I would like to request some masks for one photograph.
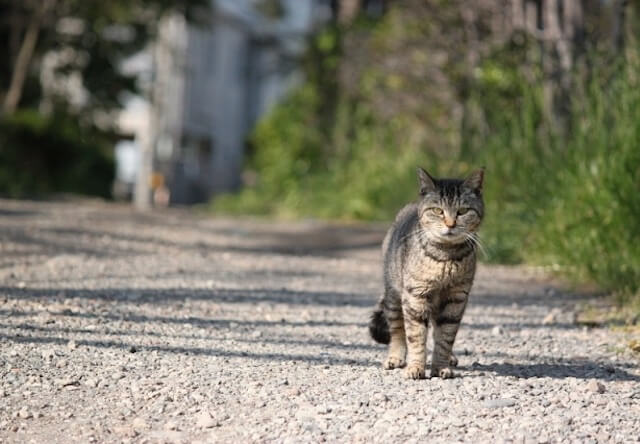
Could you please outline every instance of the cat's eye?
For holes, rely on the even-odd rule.
[[[433,213],[434,214],[438,215],[442,215],[443,214],[443,210],[441,208],[433,207],[434,208],[429,208],[429,211]]]
[[[457,212],[458,215],[463,215],[469,212],[470,209],[468,208],[460,208]]]

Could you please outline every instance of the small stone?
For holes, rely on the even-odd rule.
[[[178,443],[187,442],[184,432],[170,430],[166,430],[156,435],[160,438],[160,442],[165,443]]]
[[[138,351],[136,347],[132,345],[132,346],[129,347],[128,351],[131,353],[136,353]]]
[[[550,441],[549,437],[545,434],[543,434],[537,438],[537,443],[540,444],[548,444]]]
[[[19,411],[17,416],[22,419],[28,419],[32,417],[32,415],[28,410],[26,407],[24,407]]]
[[[591,392],[601,394],[605,392],[606,390],[604,384],[601,383],[595,380],[592,380],[587,383],[586,389]]]
[[[298,408],[295,412],[295,418],[299,421],[303,421],[311,420],[315,419],[317,415],[316,414],[315,410],[312,406],[308,405],[303,405]]]
[[[55,380],[55,384],[60,387],[63,387],[76,386],[80,384],[80,381],[77,379],[68,377],[66,378],[62,378]]]
[[[375,403],[380,403],[387,402],[389,399],[385,394],[381,393],[374,393],[371,398],[371,402],[372,401]]]
[[[77,344],[74,340],[70,340],[67,344],[67,346],[70,350],[74,350],[77,349],[78,345]]]
[[[258,330],[255,330],[251,335],[252,338],[256,339],[261,337],[262,336],[262,332]]]
[[[133,438],[137,436],[138,435],[138,431],[136,431],[133,427],[127,426],[118,426],[114,428],[114,432],[121,437],[128,438]]]
[[[299,396],[301,393],[301,391],[297,388],[294,387],[287,391],[286,394],[289,396]]]
[[[164,424],[164,430],[171,431],[179,430],[178,429],[178,427],[177,423],[173,421],[170,421]]]
[[[504,332],[503,328],[501,326],[497,325],[495,326],[494,326],[492,330],[492,334],[497,336],[498,335],[502,335]]]
[[[196,425],[199,427],[204,428],[211,428],[219,426],[219,425],[218,421],[211,417],[210,413],[206,411],[202,411],[198,416],[196,421]]]
[[[545,325],[550,325],[556,322],[556,313],[553,311],[552,311],[546,315],[542,321],[542,324]]]
[[[511,407],[517,404],[516,400],[508,398],[499,398],[495,399],[487,400],[482,403],[482,407],[489,408],[496,408]]]
[[[93,387],[93,388],[97,387],[99,382],[97,379],[93,378],[89,378],[85,380],[84,381],[84,385],[88,386],[89,387]]]
[[[137,430],[147,429],[148,425],[145,420],[139,417],[137,417],[133,419],[132,423],[132,427]]]
[[[67,366],[67,361],[65,359],[61,359],[56,362],[56,367],[59,368],[63,368]]]

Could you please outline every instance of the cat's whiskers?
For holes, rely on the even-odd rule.
[[[418,238],[419,240],[423,240],[421,236],[428,233],[427,232],[427,231],[423,229],[419,229],[409,233],[406,235],[400,238],[400,241],[403,241],[408,238],[414,236],[419,236]]]
[[[491,251],[490,250],[486,245],[485,246],[482,240],[477,233],[473,232],[469,233],[482,250],[486,257],[488,257],[488,255],[487,251]]]
[[[471,243],[479,249],[485,257],[486,258],[490,257],[489,256],[487,252],[485,247],[476,233],[466,231],[464,234],[467,240],[471,241]]]

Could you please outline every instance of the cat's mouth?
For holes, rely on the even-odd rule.
[[[455,243],[459,243],[465,240],[465,237],[463,233],[457,230],[453,229],[446,229],[437,234],[440,242],[445,243],[451,244]]]
[[[447,229],[442,230],[440,234],[445,237],[449,237],[448,238],[460,236],[461,233],[458,230],[450,228],[445,228]]]

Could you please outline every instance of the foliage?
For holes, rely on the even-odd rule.
[[[554,168],[555,184],[547,209],[538,220],[534,245],[540,261],[561,265],[565,271],[579,279],[592,279],[605,288],[614,289],[623,301],[640,290],[640,226],[640,139],[640,88],[637,62],[630,62],[615,77],[606,79],[606,88],[601,81],[591,83],[583,113],[575,113],[574,133],[567,143],[563,162]]]
[[[117,135],[116,117],[129,97],[141,92],[141,84],[136,80],[137,73],[124,71],[123,63],[146,47],[155,35],[158,23],[164,14],[176,10],[183,12],[192,20],[206,19],[206,7],[211,3],[207,0],[118,0],[101,2],[77,0],[0,0],[0,16],[7,19],[0,22],[0,41],[5,42],[0,49],[4,63],[0,65],[0,95],[3,105],[0,115],[1,162],[0,193],[14,197],[62,191],[108,196],[113,174],[107,167],[113,169],[112,155],[106,153],[107,145],[113,146]],[[29,51],[28,39],[35,36],[34,45]],[[12,95],[17,98],[17,103],[7,104]]]
[[[184,11],[191,19],[206,17],[207,0],[117,0],[105,2],[95,2],[79,0],[0,0],[0,15],[10,18],[0,24],[0,40],[10,44],[2,47],[4,59],[8,61],[0,66],[0,86],[9,85],[28,26],[47,3],[51,5],[41,20],[37,41],[27,74],[27,79],[20,104],[24,108],[38,108],[44,99],[55,101],[58,108],[70,108],[79,118],[94,117],[96,110],[103,113],[121,109],[128,94],[139,92],[139,87],[134,74],[123,71],[121,65],[126,59],[142,50],[156,34],[156,26],[162,16],[172,10]],[[52,65],[53,75],[61,80],[77,73],[87,100],[72,101],[64,89],[60,90],[45,91],[41,75],[46,57],[56,58]],[[6,91],[0,90],[0,96]]]
[[[525,261],[554,267],[582,281],[591,280],[627,300],[638,293],[640,278],[640,222],[640,96],[637,72],[640,49],[630,40],[626,58],[616,63],[596,51],[584,64],[577,64],[573,76],[571,101],[562,107],[568,111],[566,122],[549,116],[544,91],[549,86],[539,59],[539,45],[525,35],[516,35],[486,50],[471,72],[460,60],[465,58],[437,38],[454,19],[425,20],[416,8],[399,18],[400,9],[392,9],[380,23],[357,23],[349,30],[329,30],[315,39],[306,68],[308,81],[260,122],[252,138],[254,149],[247,166],[257,174],[256,184],[235,195],[223,196],[213,202],[213,210],[269,214],[288,217],[320,217],[344,219],[388,220],[417,194],[415,167],[419,164],[438,176],[460,176],[483,164],[487,169],[485,188],[487,214],[481,234],[487,251],[486,260],[504,263]],[[364,63],[359,57],[370,51],[376,63]],[[440,61],[435,55],[445,50],[450,56]]]
[[[61,114],[55,114],[50,117],[44,117],[32,111],[23,111],[14,114],[10,118],[0,121],[0,189],[4,195],[12,197],[35,196],[57,192],[65,192],[96,195],[105,197],[109,196],[114,173],[114,163],[111,149],[112,141],[105,133],[100,137],[92,130],[90,139],[86,138],[86,130],[78,125],[77,121]]]

